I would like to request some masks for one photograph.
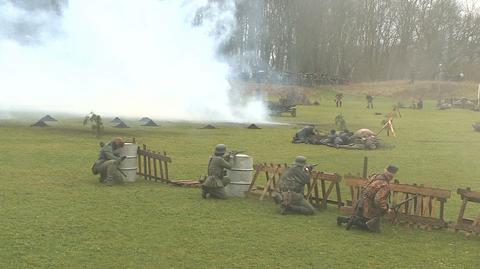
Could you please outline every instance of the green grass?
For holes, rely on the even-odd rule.
[[[372,234],[357,230],[347,231],[336,226],[335,217],[339,214],[334,206],[311,217],[278,214],[278,208],[271,202],[236,198],[225,201],[202,200],[198,189],[181,188],[139,180],[135,183],[112,187],[101,186],[89,170],[98,153],[98,141],[91,131],[81,125],[81,120],[67,117],[51,128],[29,128],[25,121],[0,121],[0,268],[480,268],[478,252],[479,238],[467,239],[449,230],[422,230],[384,224],[382,234]],[[166,150],[172,158],[171,176],[177,179],[195,179],[205,173],[208,158],[216,143],[226,143],[229,149],[244,149],[258,162],[291,163],[296,155],[303,154],[313,163],[319,163],[318,170],[360,174],[364,155],[370,158],[369,172],[381,171],[389,162],[400,166],[398,177],[402,183],[416,183],[452,190],[452,198],[446,203],[446,218],[455,221],[460,202],[455,190],[460,186],[480,190],[478,155],[480,134],[472,131],[471,123],[479,120],[480,114],[465,110],[438,111],[434,107],[436,101],[426,101],[424,111],[402,110],[402,117],[394,121],[398,138],[382,136],[384,142],[395,147],[374,151],[351,151],[311,145],[290,144],[291,138],[300,125],[261,125],[262,130],[249,130],[243,125],[218,124],[219,130],[200,130],[202,124],[164,123],[158,128],[139,127],[135,121],[126,122],[134,128],[120,130],[108,127],[100,140],[108,140],[115,136],[132,137],[156,150]],[[322,130],[332,129],[336,113],[343,113],[350,129],[367,127],[377,131],[384,116],[375,116],[373,111],[367,110],[364,96],[346,95],[343,109],[334,108],[333,91],[313,91],[312,96],[321,97],[321,106],[299,106],[297,118],[283,117],[274,119],[283,122],[316,122]],[[377,112],[388,113],[396,100],[378,97],[374,100]],[[343,198],[348,197],[346,188],[342,185]],[[479,213],[478,206],[475,212],[469,212],[469,217]]]

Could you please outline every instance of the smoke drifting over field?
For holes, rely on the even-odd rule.
[[[0,101],[0,110],[43,110],[86,114],[91,111],[104,115],[141,116],[178,120],[221,121],[241,122],[264,121],[266,113],[263,104],[259,101],[245,100],[241,101],[232,94],[227,80],[229,67],[217,57],[217,48],[232,32],[235,26],[235,5],[233,1],[226,1],[221,5],[208,4],[207,0],[180,1],[176,0],[159,1],[155,0],[111,0],[93,1],[71,0],[61,13],[35,9],[21,9],[4,0],[0,0],[0,75],[2,86],[2,97]]]

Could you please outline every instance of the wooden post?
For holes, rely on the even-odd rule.
[[[368,174],[368,157],[365,156],[364,158],[363,169],[363,175],[362,173],[363,178],[367,178]]]
[[[342,205],[341,195],[340,186],[338,182],[336,182],[335,185],[337,195],[338,207],[340,209]]]
[[[151,159],[152,159],[150,155],[147,156],[148,166],[147,164],[148,170],[148,179],[150,180],[152,179],[151,166]],[[150,153],[149,151],[148,153]]]
[[[138,162],[137,169],[137,174],[141,174],[141,155],[139,153],[140,147],[137,147],[137,164]]]
[[[155,181],[156,183],[158,179],[157,172],[157,159],[153,158],[153,165],[154,175]],[[160,167],[161,166],[161,162],[159,159],[160,163]],[[155,153],[154,151],[153,153]]]
[[[144,174],[144,179],[147,180],[147,158],[146,154],[147,152],[147,148],[145,144],[143,144],[143,148],[145,155],[144,153],[143,158]]]
[[[165,161],[165,178],[168,182],[169,178],[168,167],[168,163],[169,162]],[[165,150],[164,153],[165,157],[167,157],[167,154]]]

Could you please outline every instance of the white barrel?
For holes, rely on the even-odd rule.
[[[138,147],[137,144],[131,143],[125,143],[120,152],[120,156],[126,156],[126,157],[121,163],[119,168],[124,174],[125,175],[124,180],[126,182],[135,182],[137,174],[137,151]]]
[[[253,158],[247,155],[243,154],[238,154],[229,161],[233,169],[227,171],[227,175],[230,179],[230,183],[225,188],[227,196],[245,197],[245,193],[248,189],[252,181],[253,175]]]

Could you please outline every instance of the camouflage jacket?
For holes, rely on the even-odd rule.
[[[384,174],[373,174],[368,180],[363,189],[361,196],[361,212],[359,212],[362,216],[369,219],[382,216],[388,209],[389,184]]]
[[[282,192],[291,191],[299,193],[303,193],[305,184],[308,184],[310,181],[310,176],[308,172],[302,166],[294,165],[286,170],[282,175],[279,180],[279,190]]]
[[[225,169],[231,169],[231,167],[230,163],[226,161],[224,157],[218,156],[211,156],[208,167],[208,176],[206,181],[203,186],[216,188],[218,187],[222,187],[224,186],[224,182],[222,181],[224,178]]]
[[[103,162],[109,160],[120,160],[120,154],[119,149],[114,149],[113,142],[109,142],[101,148],[99,155],[98,161]]]

